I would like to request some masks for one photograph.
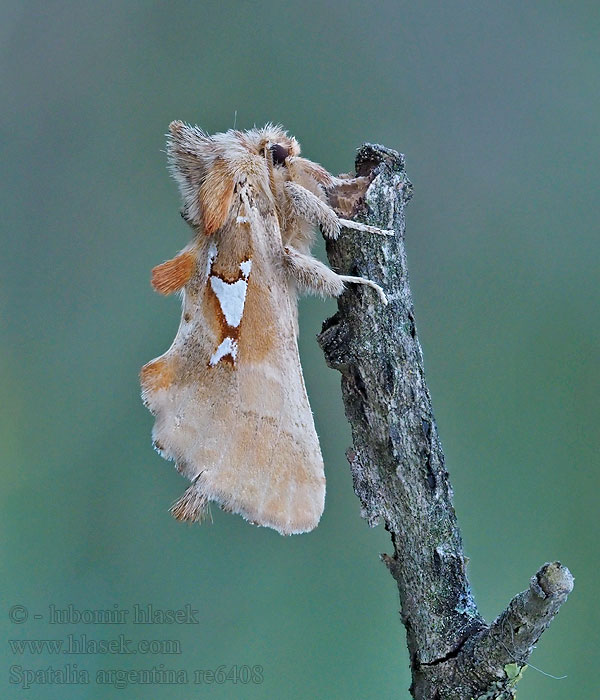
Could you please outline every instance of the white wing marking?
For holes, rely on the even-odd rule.
[[[238,347],[236,340],[228,336],[222,341],[215,352],[211,357],[210,364],[212,366],[216,365],[221,359],[227,355],[231,355],[234,361],[236,360]]]
[[[235,328],[239,326],[242,318],[247,289],[247,282],[244,278],[233,283],[228,283],[213,275],[210,279],[211,286],[218,299],[226,321],[228,325]]]

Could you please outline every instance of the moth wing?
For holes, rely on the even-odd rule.
[[[301,371],[296,338],[296,297],[276,256],[282,245],[276,217],[257,216],[248,211],[237,193],[227,224],[200,250],[196,273],[185,287],[183,320],[170,351],[147,365],[141,374],[145,401],[156,417],[153,435],[157,447],[165,457],[176,460],[177,468],[194,483],[175,507],[175,515],[181,519],[197,520],[207,500],[213,501],[257,524],[271,527],[283,534],[306,532],[316,527],[323,511],[325,491],[323,462]],[[229,309],[228,321],[234,322],[232,306],[242,278],[247,282],[239,325],[230,326],[222,310]],[[232,298],[217,296],[225,288]],[[251,272],[244,278],[242,269]]]

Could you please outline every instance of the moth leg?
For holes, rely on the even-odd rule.
[[[312,256],[301,253],[291,246],[286,246],[284,250],[284,262],[288,270],[302,291],[315,293],[325,296],[338,296],[343,292],[344,284],[340,276]]]
[[[366,278],[353,276],[341,275],[339,278],[345,282],[362,284],[370,287],[376,291],[380,299],[384,306],[388,305],[388,300],[386,295],[383,289],[377,284],[371,280]]]
[[[285,189],[289,205],[294,215],[310,222],[318,225],[326,238],[337,239],[340,232],[340,223],[336,214],[328,205],[317,196],[304,187],[294,182],[285,182]]]
[[[338,296],[344,291],[344,282],[363,284],[372,288],[377,292],[383,304],[387,306],[387,298],[382,288],[374,282],[365,278],[338,274],[313,257],[304,254],[287,245],[284,249],[284,262],[300,288],[304,291],[317,293],[323,296]]]
[[[389,236],[395,235],[394,230],[384,229],[347,219],[337,217],[333,209],[311,192],[299,184],[292,182],[286,182],[285,188],[293,213],[297,216],[319,225],[326,238],[337,239],[339,235],[341,227],[347,228],[361,232]]]
[[[339,222],[341,226],[347,228],[362,232],[388,236],[394,236],[395,234],[394,230],[383,229],[347,219],[339,218]]]
[[[194,273],[196,261],[196,253],[195,249],[189,249],[183,251],[175,257],[153,268],[152,273],[151,283],[155,290],[160,293],[166,295],[179,290],[188,282]]]

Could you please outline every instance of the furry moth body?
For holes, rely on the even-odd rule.
[[[177,520],[201,521],[209,501],[216,501],[223,509],[239,513],[254,524],[270,527],[285,535],[310,531],[318,524],[324,507],[325,485],[323,462],[302,375],[297,346],[297,291],[338,296],[348,281],[371,285],[385,302],[382,290],[369,280],[340,276],[309,255],[316,225],[330,238],[338,237],[341,222],[327,203],[324,191],[335,179],[319,165],[301,157],[298,142],[277,126],[209,135],[179,121],[171,123],[167,147],[170,168],[183,197],[183,215],[194,231],[193,241],[174,258],[153,269],[152,286],[163,295],[182,290],[183,308],[179,330],[169,350],[141,368],[143,402],[156,417],[153,433],[154,445],[162,456],[175,461],[178,470],[193,483],[171,509]]]

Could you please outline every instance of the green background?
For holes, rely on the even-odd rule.
[[[148,284],[151,267],[174,254],[191,236],[178,214],[179,195],[165,168],[164,133],[173,118],[197,123],[210,132],[237,127],[281,121],[301,142],[304,154],[335,172],[351,170],[355,149],[366,140],[404,151],[415,194],[407,210],[407,244],[417,323],[477,601],[488,620],[493,618],[545,560],[559,559],[573,570],[577,587],[530,660],[560,682],[528,669],[520,686],[520,699],[598,698],[598,555],[599,263],[597,191],[600,90],[600,11],[597,2],[406,2],[130,2],[2,2],[0,20],[2,219],[0,342],[2,497],[2,626],[7,639],[63,638],[73,632],[93,638],[179,639],[181,655],[113,656],[14,655],[3,640],[2,698],[35,698],[407,698],[410,675],[396,588],[377,555],[391,548],[383,527],[371,530],[361,519],[343,450],[351,443],[340,397],[338,374],[327,369],[314,337],[336,303],[311,299],[301,301],[301,357],[326,464],[328,495],[323,521],[312,534],[285,538],[212,508],[214,524],[187,526],[174,522],[167,510],[187,484],[150,446],[151,417],[139,400],[138,368],[168,347],[179,322],[179,300],[155,295]],[[132,685],[122,690],[93,683],[96,669],[141,669],[159,665],[189,670],[259,664],[265,668],[262,685]],[[137,603],[172,609],[191,603],[201,624],[110,627],[48,624],[48,605],[130,609]],[[11,663],[30,668],[62,667],[69,662],[91,672],[90,686],[35,686],[28,692],[8,683]],[[8,608],[24,604],[31,615],[25,624],[9,624]]]

